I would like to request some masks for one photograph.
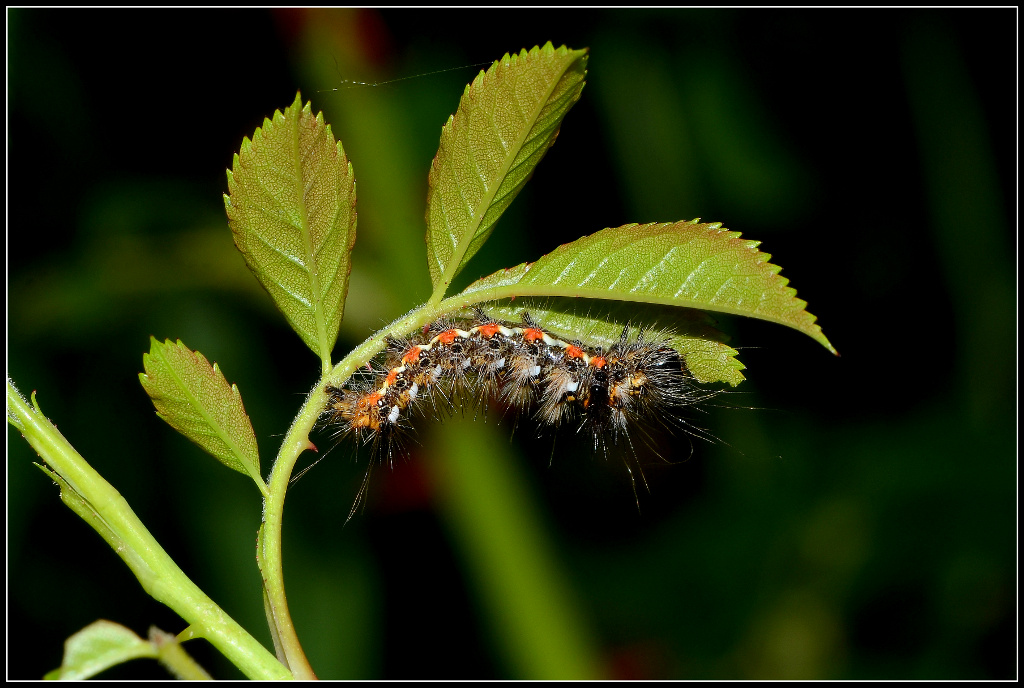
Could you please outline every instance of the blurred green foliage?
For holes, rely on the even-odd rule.
[[[429,295],[423,220],[427,174],[440,131],[476,68],[371,87],[349,87],[348,81],[384,81],[494,58],[548,40],[591,49],[589,84],[552,149],[462,279],[528,260],[605,226],[703,217],[763,241],[844,357],[835,360],[802,334],[763,323],[722,318],[747,366],[748,382],[693,416],[721,441],[670,439],[644,460],[648,485],[636,504],[621,463],[593,459],[569,437],[535,439],[522,428],[506,453],[509,426],[477,421],[462,451],[456,422],[424,429],[408,463],[375,472],[367,513],[341,529],[368,457],[323,435],[314,439],[328,458],[292,488],[285,523],[285,577],[297,630],[320,677],[476,678],[538,675],[515,650],[517,620],[496,616],[491,599],[522,570],[545,580],[580,630],[538,629],[580,635],[607,675],[625,678],[1012,678],[1016,672],[1015,234],[1010,224],[1015,174],[1015,11],[279,11],[93,11],[8,9],[8,374],[39,402],[77,449],[114,485],[195,582],[268,645],[253,552],[261,508],[248,485],[158,420],[136,378],[150,336],[179,338],[220,366],[242,394],[264,456],[270,456],[319,371],[316,359],[287,327],[234,250],[220,199],[232,154],[263,118],[304,92],[342,140],[358,177],[359,232],[339,354]],[[63,639],[100,617],[144,633],[149,624],[179,631],[180,620],[145,595],[124,565],[57,498],[17,433],[8,429],[8,676],[32,679],[59,665]],[[466,458],[515,470],[515,496],[535,522],[512,529],[446,496],[445,463]],[[533,537],[545,561],[510,563],[499,578],[474,544],[471,525],[486,537]],[[239,675],[206,645],[187,647],[217,677]],[[165,677],[155,664],[134,663],[107,673],[109,677]]]

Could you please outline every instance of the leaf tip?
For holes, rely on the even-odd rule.
[[[830,342],[826,336],[822,333],[820,326],[814,325],[817,329],[817,336],[814,337],[817,341],[827,348],[831,353],[837,357],[840,357],[840,354]]]

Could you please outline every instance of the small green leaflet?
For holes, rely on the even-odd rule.
[[[216,363],[212,366],[200,353],[191,351],[179,340],[176,344],[168,340],[162,343],[151,337],[151,351],[143,356],[145,372],[139,375],[141,383],[153,401],[158,416],[227,466],[241,473],[250,475],[265,494],[267,489],[261,477],[257,445],[251,422],[246,414],[237,386],[229,385]]]
[[[124,626],[107,620],[98,620],[69,637],[65,644],[65,650],[61,667],[48,673],[45,678],[51,680],[80,680],[89,678],[117,665],[136,659],[151,658],[159,660],[176,678],[185,680],[210,679],[210,675],[185,653],[175,636],[150,626],[149,640],[144,640]]]
[[[64,655],[61,667],[48,673],[45,678],[65,680],[81,680],[89,678],[107,669],[131,660],[143,658],[157,658],[158,651],[154,644],[141,638],[131,630],[119,624],[104,620],[98,620],[69,637],[65,643]]]
[[[251,141],[246,137],[227,175],[229,192],[223,198],[235,242],[251,269],[304,342],[319,355],[326,371],[341,323],[351,267],[350,254],[356,238],[356,198],[354,173],[340,142],[336,142],[321,113],[313,117],[310,102],[303,107],[300,93],[284,113],[277,111],[254,133]]]
[[[458,109],[442,129],[440,145],[429,175],[426,218],[428,259],[431,281],[440,295],[493,231],[495,223],[532,174],[533,169],[555,141],[562,119],[580,96],[586,75],[587,50],[554,49],[550,42],[543,47],[504,56],[467,86]]]

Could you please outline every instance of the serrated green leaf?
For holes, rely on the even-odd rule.
[[[223,199],[236,244],[251,269],[304,342],[321,357],[326,371],[342,318],[351,267],[350,254],[356,238],[355,177],[341,143],[335,141],[330,125],[324,123],[322,112],[313,117],[310,102],[303,107],[300,93],[284,113],[277,111],[254,134],[251,141],[245,138],[228,174],[228,192]]]
[[[667,334],[666,341],[681,354],[689,371],[697,381],[704,383],[723,382],[736,386],[746,378],[741,371],[746,367],[737,359],[738,351],[718,340],[673,334]]]
[[[58,678],[62,680],[80,680],[89,678],[107,669],[131,660],[143,658],[157,658],[158,650],[152,643],[142,639],[128,628],[107,620],[98,620],[69,637],[66,643],[61,667],[47,674],[46,678]]]
[[[624,328],[629,328],[631,341],[642,331],[647,340],[663,340],[681,354],[690,373],[701,383],[722,382],[735,386],[745,379],[740,371],[746,367],[736,359],[738,352],[724,342],[726,336],[714,328],[708,314],[696,310],[645,306],[633,303],[594,302],[589,300],[563,299],[527,299],[485,305],[484,309],[489,316],[518,323],[525,311],[546,330],[570,340],[579,338],[589,344],[609,347],[619,341]]]
[[[794,290],[779,273],[781,268],[768,262],[771,256],[756,250],[760,242],[740,238],[740,234],[723,228],[720,223],[692,222],[633,224],[606,229],[557,248],[534,263],[499,271],[474,283],[462,293],[476,301],[521,296],[561,296],[619,300],[684,307],[753,317],[783,324],[802,331],[835,353],[833,348]]]
[[[489,236],[497,220],[521,189],[537,164],[556,139],[562,119],[581,94],[586,74],[587,50],[554,49],[550,42],[543,47],[504,56],[467,86],[457,111],[443,127],[439,149],[430,172],[426,214],[428,261],[432,284],[443,291]]]
[[[261,476],[258,452],[254,432],[243,405],[237,385],[229,385],[216,363],[212,367],[202,354],[190,350],[179,340],[176,344],[168,340],[162,343],[151,337],[151,351],[143,356],[145,372],[139,375],[141,383],[151,398],[159,416],[180,432],[230,468],[252,477],[262,491],[267,492]]]

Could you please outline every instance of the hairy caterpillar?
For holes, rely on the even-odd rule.
[[[609,447],[623,442],[632,448],[631,432],[656,424],[670,427],[682,425],[677,411],[714,394],[697,388],[680,354],[658,338],[647,340],[641,330],[634,339],[625,327],[619,341],[605,348],[559,337],[540,327],[525,311],[519,324],[495,320],[479,309],[471,320],[440,320],[426,327],[420,336],[388,340],[383,368],[343,388],[331,387],[323,419],[342,436],[352,435],[387,452],[388,460],[417,415],[443,416],[468,405],[485,410],[491,405],[534,420],[541,429],[568,427],[588,437],[595,452],[607,452]],[[367,486],[365,480],[353,513]]]

